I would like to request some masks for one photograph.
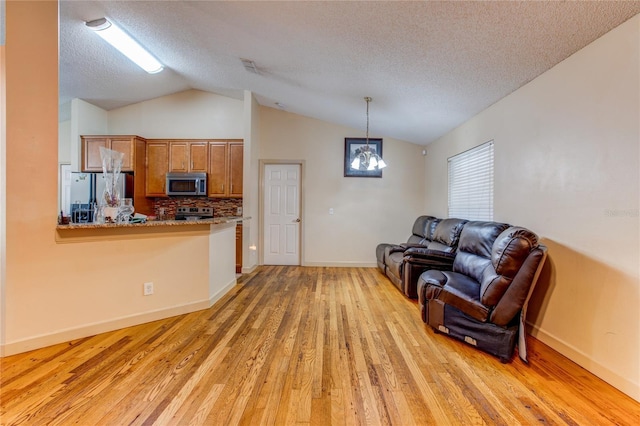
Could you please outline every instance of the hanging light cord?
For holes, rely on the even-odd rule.
[[[369,97],[365,97],[364,99],[366,102],[366,145],[368,151],[369,149],[369,104],[373,98]]]

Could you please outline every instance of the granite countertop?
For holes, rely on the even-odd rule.
[[[57,225],[56,229],[62,230],[83,229],[123,228],[161,227],[162,226],[178,226],[201,225],[211,225],[237,222],[241,222],[252,218],[248,217],[231,216],[229,217],[218,217],[210,219],[190,220],[167,220],[161,221],[155,220],[142,223],[107,223],[103,224],[93,223],[73,223],[62,225]]]

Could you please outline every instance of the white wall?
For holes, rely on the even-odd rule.
[[[344,137],[364,137],[363,131],[336,125],[267,107],[260,107],[260,143],[259,158],[263,160],[304,160],[304,214],[302,226],[304,234],[304,265],[376,266],[375,250],[377,243],[406,241],[416,216],[424,213],[424,172],[421,146],[389,138],[383,138],[383,156],[388,167],[384,169],[382,178],[362,178],[344,177]],[[334,208],[334,215],[329,215],[329,208]]]
[[[243,138],[244,131],[243,110],[243,101],[230,98],[212,93],[196,90],[190,90],[115,109],[108,112],[108,134],[133,134],[148,138],[185,138],[204,139],[208,138],[225,139],[238,139]]]
[[[640,14],[588,46],[428,147],[429,154],[426,158],[426,211],[439,216],[447,216],[447,157],[491,139],[495,140],[495,220],[525,226],[537,232],[549,248],[549,259],[530,306],[529,318],[535,336],[636,399],[640,400],[640,222],[639,214],[640,182],[640,81]]]
[[[59,123],[58,130],[58,164],[71,163],[71,120],[67,120]]]
[[[96,135],[107,134],[107,112],[102,109],[80,99],[75,98],[71,102],[70,139],[70,159],[72,171],[80,171],[81,167],[81,143],[80,136],[93,134]]]
[[[244,120],[245,128],[244,137],[243,192],[243,216],[252,218],[243,222],[243,272],[250,272],[258,265],[258,255],[257,246],[259,238],[258,233],[259,215],[259,164],[258,155],[260,144],[259,124],[260,116],[260,108],[253,94],[249,91],[244,91],[245,116]]]

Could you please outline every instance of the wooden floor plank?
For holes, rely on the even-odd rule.
[[[640,425],[640,404],[533,338],[529,338],[530,365],[516,358],[507,364],[470,346],[433,331],[420,320],[417,302],[405,298],[377,269],[266,266],[241,277],[238,284],[210,309],[72,341],[0,360],[0,425],[217,425],[279,425],[283,424],[334,425],[380,424],[404,425],[451,424],[479,425],[550,424],[577,425]]]

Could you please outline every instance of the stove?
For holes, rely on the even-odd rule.
[[[213,208],[211,207],[177,207],[176,211],[175,220],[193,220],[210,219],[214,217]]]

